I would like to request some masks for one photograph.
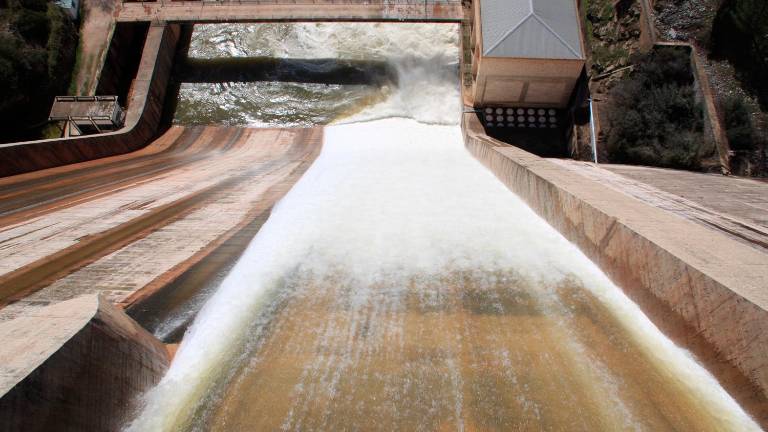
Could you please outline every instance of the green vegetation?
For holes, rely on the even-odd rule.
[[[628,78],[619,82],[611,92],[611,103],[608,112],[609,127],[607,131],[607,145],[611,162],[689,169],[699,169],[701,159],[712,153],[712,146],[704,146],[703,123],[703,112],[695,97],[694,80],[688,50],[675,47],[660,47],[647,54],[633,57],[634,70]]]
[[[727,59],[735,66],[737,73],[745,88],[757,96],[763,110],[768,110],[768,52],[768,0],[725,0],[719,10],[713,23],[711,38],[711,50],[714,55]]]
[[[627,28],[633,26],[636,21],[634,16],[617,16],[617,7],[612,0],[585,0],[581,5],[582,21],[585,25],[587,43],[592,52],[591,61],[592,67],[598,74],[614,68],[624,66],[629,58],[629,51],[625,42],[631,38]]]
[[[731,97],[723,103],[722,110],[724,114],[724,125],[731,149],[736,150],[740,150],[753,151],[758,149],[758,134],[753,123],[750,110],[741,97]]]
[[[66,93],[73,66],[77,35],[76,26],[60,7],[46,0],[9,0],[5,7],[0,10],[0,80],[3,84],[0,88],[0,142],[40,138],[53,96]]]

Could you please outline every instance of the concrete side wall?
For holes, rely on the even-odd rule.
[[[110,304],[93,296],[75,299],[42,309],[33,316],[24,317],[1,324],[0,335],[5,345],[19,345],[29,349],[8,352],[8,346],[0,347],[0,356],[16,366],[16,371],[32,369],[30,373],[16,376],[17,383],[0,397],[0,431],[117,431],[133,409],[136,397],[156,384],[169,366],[169,358],[164,346],[121,311]]]
[[[768,291],[768,255],[699,225],[644,203],[559,167],[550,162],[487,137],[474,115],[465,115],[464,123],[466,145],[470,152],[549,223],[575,244],[633,298],[665,333],[697,354],[727,389],[765,425],[768,421],[765,401],[768,394]]]
[[[130,95],[125,127],[118,132],[75,138],[67,138],[35,141],[0,145],[0,177],[7,176],[131,152],[147,145],[156,134],[160,123],[167,86],[180,33],[179,25],[153,24],[149,30],[137,75]]]
[[[714,142],[721,166],[724,173],[730,173],[731,169],[730,158],[730,144],[721,123],[717,110],[714,93],[711,86],[708,76],[696,47],[692,45],[686,44],[691,50],[691,63],[692,69],[696,83],[697,97],[703,106],[704,120],[704,133]]]
[[[473,69],[476,67],[476,77],[473,90],[475,106],[479,107],[488,105],[538,107],[566,107],[578,79],[584,66],[584,60],[552,60],[477,57],[474,59]]]
[[[651,49],[658,39],[653,16],[653,2],[649,0],[641,0],[640,3],[641,7],[640,26],[641,33],[640,36],[640,49],[645,52]]]

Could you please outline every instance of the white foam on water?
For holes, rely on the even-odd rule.
[[[459,30],[455,24],[430,24],[408,23],[391,24],[371,23],[270,23],[266,24],[197,25],[189,56],[199,58],[263,56],[294,59],[326,59],[387,61],[398,73],[398,82],[395,89],[384,89],[381,93],[391,95],[384,102],[363,109],[337,121],[345,123],[393,117],[406,117],[432,124],[455,124],[460,107],[458,74],[459,60]],[[262,91],[270,95],[269,88],[248,83],[231,83],[226,86],[219,84],[185,84],[183,90],[188,103],[208,105],[212,102],[231,104],[234,110],[232,117],[238,125],[259,126],[265,124],[246,110],[260,102],[264,103]],[[306,84],[301,84],[320,99],[326,93]],[[269,126],[280,126],[278,119],[270,119]],[[295,122],[284,120],[288,126],[295,126]]]
[[[360,114],[355,123],[326,127],[323,150],[316,161],[278,205],[226,279],[200,312],[183,341],[171,367],[160,384],[144,398],[144,408],[127,429],[131,431],[166,431],[190,428],[190,414],[234,364],[253,322],[269,299],[298,266],[318,279],[342,272],[363,290],[380,280],[415,277],[432,277],[454,271],[514,271],[538,286],[552,286],[567,278],[578,281],[604,303],[651,359],[699,397],[701,402],[717,420],[722,430],[746,431],[760,429],[704,368],[662,334],[639,309],[593,263],[514,195],[464,149],[460,127],[456,124],[459,117],[458,77],[439,73],[456,53],[456,39],[444,38],[445,26],[423,26],[433,34],[410,34],[410,40],[395,26],[357,34],[354,26],[322,25],[302,25],[297,44],[289,51],[319,57],[344,56],[347,47],[366,43],[393,59],[400,69],[401,90],[389,100]],[[555,295],[543,288],[536,295],[543,297]],[[423,45],[424,37],[433,39],[436,43]],[[613,382],[595,383],[609,389]]]
[[[459,126],[430,126],[405,118],[327,127],[323,151],[310,169],[279,204],[227,278],[200,313],[180,347],[173,364],[160,385],[148,395],[147,407],[130,430],[172,430],[226,368],[242,343],[249,322],[257,315],[266,295],[279,288],[281,280],[299,265],[320,279],[341,269],[360,286],[368,286],[378,280],[423,275],[434,275],[457,270],[513,270],[545,287],[568,277],[577,279],[605,303],[644,349],[691,390],[722,419],[723,430],[760,430],[706,370],[664,336],[624,294],[574,246],[548,225],[465,151]]]

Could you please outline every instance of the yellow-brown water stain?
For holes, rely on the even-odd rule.
[[[340,277],[323,278],[301,277],[294,279],[291,296],[274,316],[268,332],[248,363],[241,367],[204,423],[212,430],[475,430],[479,431],[666,430],[720,430],[717,421],[685,386],[676,382],[650,358],[606,306],[584,288],[567,280],[556,286],[538,285],[513,274],[456,273],[443,276],[382,281],[364,286]]]

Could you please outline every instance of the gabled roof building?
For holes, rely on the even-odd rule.
[[[500,106],[552,107],[561,108],[565,106],[583,69],[585,61],[583,37],[576,0],[475,0],[472,42],[473,60],[472,69],[474,81],[473,90],[475,106],[495,105]]]

